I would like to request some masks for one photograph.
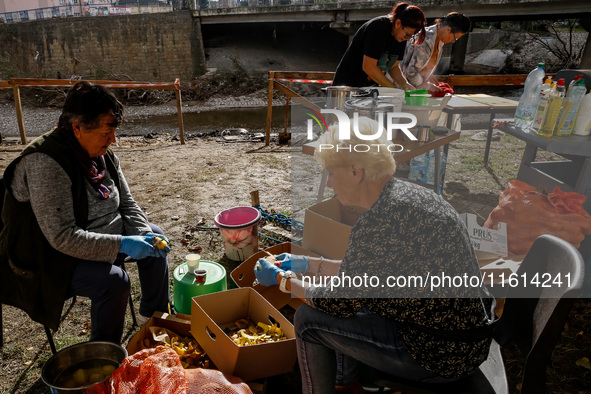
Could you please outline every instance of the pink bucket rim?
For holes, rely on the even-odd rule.
[[[256,208],[248,206],[239,206],[224,210],[220,212],[215,216],[214,221],[215,225],[220,228],[231,229],[238,229],[248,227],[253,225],[260,221],[262,215],[260,211]],[[222,216],[231,213],[235,211],[249,211],[253,213],[253,218],[247,222],[238,224],[226,224],[220,222]]]

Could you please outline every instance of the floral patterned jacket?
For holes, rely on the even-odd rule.
[[[487,357],[492,335],[489,318],[494,301],[485,288],[462,286],[434,289],[429,286],[413,285],[404,287],[372,286],[368,285],[354,288],[309,287],[306,291],[306,302],[317,309],[334,316],[350,317],[365,307],[374,314],[393,320],[412,357],[427,370],[445,377],[461,377],[476,369]],[[421,186],[393,179],[385,187],[377,201],[358,221],[352,229],[348,247],[339,271],[338,276],[380,278],[381,284],[390,276],[425,279],[430,275],[480,278],[479,266],[465,226],[454,209],[438,195]]]

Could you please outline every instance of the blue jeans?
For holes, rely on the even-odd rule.
[[[70,283],[69,296],[77,295],[91,298],[91,330],[90,341],[106,341],[120,343],[123,331],[126,310],[130,292],[130,280],[128,276],[117,264],[122,262],[126,255],[119,254],[114,264],[102,262],[82,260],[78,262]],[[167,258],[157,258],[149,257],[137,261],[138,273],[142,294],[140,304],[139,313],[144,316],[150,316],[156,311],[167,311],[169,300],[169,274]],[[150,223],[153,233],[163,234],[162,229]]]
[[[392,321],[364,310],[349,318],[336,317],[317,310],[307,305],[302,305],[297,310],[294,319],[299,364],[302,376],[302,387],[303,393],[321,394],[326,393],[334,393],[336,383],[342,385],[356,380],[355,360],[358,360],[376,369],[398,376],[413,380],[429,382],[442,382],[450,380],[429,372],[415,361],[398,335],[396,326]]]

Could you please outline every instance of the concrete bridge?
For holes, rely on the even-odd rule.
[[[227,23],[295,22],[359,22],[366,21],[377,15],[389,13],[396,1],[357,1],[324,3],[320,2],[282,5],[272,5],[286,0],[252,0],[230,3],[231,0],[219,0],[201,3],[209,8],[193,9],[193,15],[200,18],[202,24]],[[591,17],[591,1],[587,0],[467,0],[460,2],[449,0],[410,0],[409,2],[422,8],[428,19],[439,17],[452,10],[462,12],[470,16],[475,21],[492,21],[557,19]]]
[[[357,1],[324,3],[320,0],[224,0],[210,1],[202,0],[198,3],[204,7],[192,11],[194,17],[200,20],[201,25],[248,24],[299,22],[318,22],[329,23],[330,27],[351,37],[362,23],[376,16],[389,13],[396,1]],[[578,18],[585,29],[591,32],[591,0],[467,0],[460,2],[449,0],[405,0],[422,8],[428,19],[432,20],[453,10],[469,15],[473,21],[489,21],[557,20],[561,19]],[[454,45],[454,56],[457,63],[463,64],[467,42],[467,37]],[[591,33],[587,40],[580,69],[591,69]],[[290,4],[295,1],[302,2],[297,4]],[[283,5],[279,3],[291,3]]]

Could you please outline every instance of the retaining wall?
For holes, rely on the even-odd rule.
[[[171,81],[178,77],[184,81],[205,72],[205,58],[199,20],[192,17],[190,11],[177,11],[168,13],[99,17],[63,18],[16,23],[4,26],[3,52],[0,56],[8,56],[10,62],[5,61],[5,77],[69,78],[73,76],[81,76],[85,79],[151,81]]]

